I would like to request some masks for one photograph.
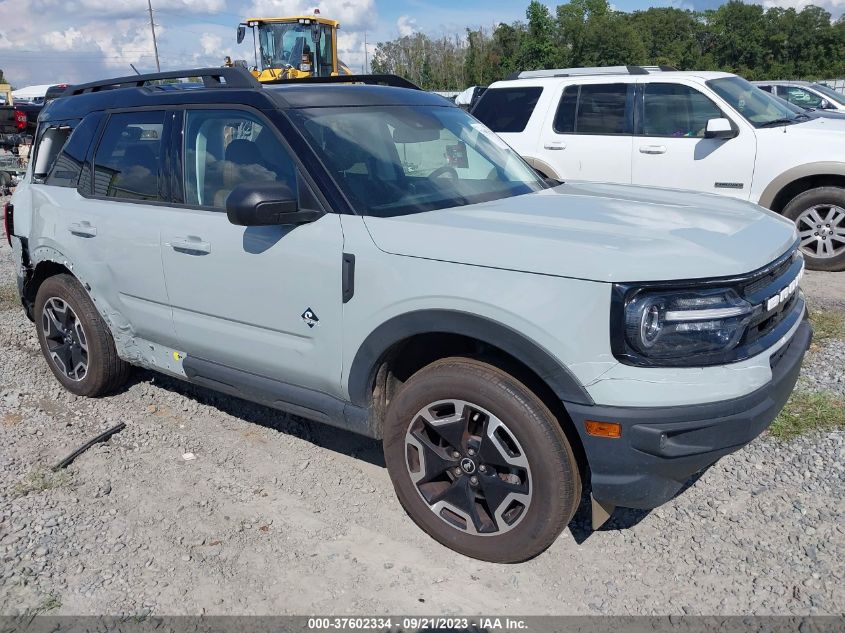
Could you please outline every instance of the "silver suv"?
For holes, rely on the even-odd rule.
[[[134,364],[314,420],[384,440],[385,461],[399,498],[413,520],[438,541],[468,556],[499,562],[523,561],[547,549],[571,519],[585,490],[592,496],[593,522],[598,527],[616,506],[650,509],[674,497],[690,476],[750,441],[769,425],[792,391],[811,333],[799,284],[803,268],[794,224],[753,204],[717,196],[605,184],[551,185],[475,118],[435,95],[362,77],[261,86],[241,70],[224,68],[125,78],[74,87],[44,108],[29,171],[4,212],[23,306],[35,325],[46,361],[60,383],[74,394],[95,397],[120,389]],[[156,81],[201,76],[205,87],[188,90]]]

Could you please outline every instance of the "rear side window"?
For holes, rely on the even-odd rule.
[[[163,145],[162,141],[165,113],[161,111],[138,112],[114,114],[110,117],[95,154],[94,167],[94,195],[134,200],[165,201],[160,185],[159,165]]]
[[[772,86],[768,85],[757,85],[758,88],[768,93],[772,93]]]
[[[77,188],[87,153],[101,118],[100,112],[89,115],[73,129],[61,152],[56,159],[46,179],[46,185]]]
[[[503,133],[516,133],[524,131],[533,111],[542,92],[542,87],[514,87],[508,88],[488,89],[477,104],[472,113],[477,118],[493,131]]]
[[[631,118],[631,107],[633,84],[621,84],[591,84],[579,86],[568,86],[563,93],[553,123],[554,130],[558,133],[565,134],[604,135],[632,134]]]

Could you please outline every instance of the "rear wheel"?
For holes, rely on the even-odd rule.
[[[435,362],[411,376],[388,408],[385,425],[385,458],[400,502],[414,521],[433,538],[464,555],[492,562],[518,562],[534,557],[550,546],[567,524],[577,508],[582,491],[576,460],[557,419],[536,395],[515,378],[486,363],[462,358],[451,358]]]
[[[783,215],[793,220],[797,224],[802,252],[809,268],[817,270],[832,271],[845,271],[845,189],[837,187],[819,187],[805,192],[795,197],[784,209]]]
[[[76,395],[96,397],[113,391],[124,384],[128,378],[131,366],[118,357],[110,332],[87,294],[76,279],[70,275],[64,274],[50,277],[41,284],[36,296],[34,313],[39,342],[44,356],[51,370],[62,385]]]

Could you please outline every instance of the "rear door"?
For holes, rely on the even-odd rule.
[[[557,87],[554,99],[556,106],[550,110],[543,125],[542,145],[538,150],[540,159],[554,166],[560,179],[594,181],[627,184],[631,181],[630,155],[632,146],[633,106],[634,84],[623,82],[613,83],[594,83],[572,84]]]
[[[110,308],[111,325],[128,336],[168,344],[173,342],[173,327],[165,288],[159,243],[161,204],[167,200],[166,182],[161,176],[162,147],[169,130],[168,111],[160,110],[92,114],[85,118],[73,131],[60,154],[50,160],[51,147],[69,133],[61,126],[46,130],[39,140],[32,183],[34,234],[42,237],[44,247],[54,248],[68,257],[78,278],[90,287],[95,300],[102,298]],[[98,134],[102,130],[98,142],[90,143]]]
[[[645,82],[638,87],[637,102],[637,134],[631,154],[633,184],[711,192],[745,199],[749,197],[756,155],[756,136],[745,122],[721,109],[713,100],[696,87],[679,83]],[[737,131],[737,136],[730,139],[716,139],[704,138],[707,121],[715,118],[728,118]]]
[[[252,183],[283,182],[299,193],[300,207],[317,208],[321,207],[275,126],[256,110],[229,106],[215,109],[193,108],[185,110],[173,152],[177,157],[174,203],[163,211],[161,242],[166,281],[180,348],[190,358],[215,364],[217,374],[232,376],[232,385],[262,377],[340,396],[342,316],[343,237],[338,214],[327,213],[315,222],[302,225],[238,226],[228,222],[225,200],[235,187]]]

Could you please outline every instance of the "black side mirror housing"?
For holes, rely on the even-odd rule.
[[[239,24],[237,28],[237,44],[241,44],[245,38],[246,26],[245,24]]]
[[[243,226],[296,225],[312,222],[322,217],[322,212],[309,209],[300,209],[296,193],[286,184],[275,182],[240,184],[229,194],[226,202],[227,216],[231,224]]]

